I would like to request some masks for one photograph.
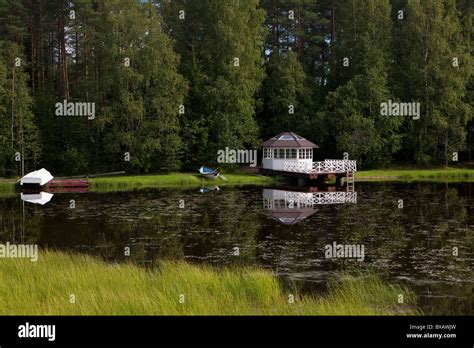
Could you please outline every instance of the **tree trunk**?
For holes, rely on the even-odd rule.
[[[34,96],[35,90],[35,74],[36,48],[36,37],[34,27],[34,11],[33,4],[32,0],[30,0],[29,3],[31,12],[30,13],[30,29],[31,51],[31,75],[32,93]]]
[[[331,24],[332,28],[331,35],[331,60],[332,70],[334,70],[335,66],[335,51],[334,47],[335,41],[336,32],[335,19],[335,10],[336,12],[335,0],[332,0],[331,9]]]
[[[69,87],[67,66],[65,40],[65,28],[64,21],[63,4],[63,0],[58,0],[58,21],[59,43],[59,60],[61,79],[62,94],[65,100],[69,100]]]
[[[15,137],[14,133],[15,129],[14,122],[15,124],[15,116],[14,112],[15,106],[15,67],[13,62],[12,73],[12,86],[11,105],[11,135],[12,149],[14,149],[14,141]]]

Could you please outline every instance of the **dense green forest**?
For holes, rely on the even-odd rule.
[[[442,165],[471,160],[474,152],[474,78],[473,74],[474,0],[141,0],[0,0],[0,176],[12,176],[44,166],[55,174],[77,174],[123,170],[137,173],[194,170],[201,165],[215,163],[217,150],[227,147],[235,149],[254,148],[263,140],[283,131],[292,130],[320,145],[314,158],[341,158],[345,151],[363,168],[376,167],[395,162]],[[419,103],[419,115],[415,117],[381,115],[381,104],[388,103]],[[59,115],[57,103],[87,103],[95,107],[93,117]]]

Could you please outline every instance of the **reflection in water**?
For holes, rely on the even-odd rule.
[[[20,195],[21,200],[31,203],[43,205],[47,203],[52,199],[53,195],[53,194],[47,192],[29,193],[23,193],[23,191]]]
[[[354,204],[313,204],[337,199],[321,194],[326,191],[296,193],[284,187],[273,190],[250,187],[237,188],[223,187],[218,194],[202,194],[196,190],[144,190],[127,192],[78,194],[74,193],[57,194],[47,205],[25,203],[14,197],[0,199],[0,242],[38,243],[43,248],[79,251],[97,255],[107,260],[119,262],[132,261],[151,268],[159,259],[168,258],[210,263],[218,265],[231,264],[257,265],[271,269],[285,281],[295,281],[302,285],[302,291],[319,292],[334,274],[349,270],[371,270],[391,281],[401,281],[418,293],[420,306],[428,314],[472,314],[473,257],[474,243],[474,184],[398,183],[362,183],[357,186],[357,196],[352,197]],[[324,246],[334,242],[341,244],[360,244],[365,246],[365,262],[345,259],[325,259]],[[273,218],[272,211],[283,199],[286,209],[308,209],[310,204],[313,213],[287,224]],[[131,248],[131,257],[124,256],[124,250],[127,246]],[[75,209],[71,209],[69,203],[72,198],[76,203]],[[404,201],[403,209],[398,208],[399,199]],[[240,255],[236,257],[233,252],[237,246]],[[180,207],[180,200],[185,200],[185,208]],[[292,208],[286,207],[293,200]],[[21,209],[25,206],[24,218]]]
[[[210,187],[205,187],[200,189],[199,192],[202,193],[207,193],[215,191],[220,191],[220,188],[217,186],[214,186]]]
[[[266,215],[286,225],[296,224],[309,217],[318,211],[317,206],[322,205],[352,203],[357,203],[357,193],[352,190],[337,192],[333,189],[321,192],[317,188],[313,187],[305,188],[301,187],[297,187],[298,191],[286,189],[263,189],[263,208],[266,212]]]

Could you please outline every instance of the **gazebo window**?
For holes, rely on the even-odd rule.
[[[310,148],[305,148],[303,149],[299,149],[298,151],[298,155],[299,159],[312,159],[312,149]]]
[[[297,158],[297,154],[296,149],[286,149],[286,158],[289,159],[295,159]]]
[[[268,148],[264,148],[263,151],[263,156],[265,159],[269,159],[273,158],[272,153],[272,149]]]

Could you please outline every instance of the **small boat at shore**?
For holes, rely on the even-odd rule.
[[[24,176],[20,179],[20,186],[23,186],[32,185],[41,187],[49,183],[54,178],[51,174],[50,172],[43,168],[40,169],[29,173]]]
[[[43,168],[29,173],[24,176],[17,182],[22,190],[45,191],[64,192],[62,191],[73,192],[80,190],[87,191],[89,188],[89,183],[88,179],[55,179],[48,170]]]
[[[199,173],[205,177],[211,179],[216,179],[220,174],[218,170],[205,166],[203,166],[199,168]]]

